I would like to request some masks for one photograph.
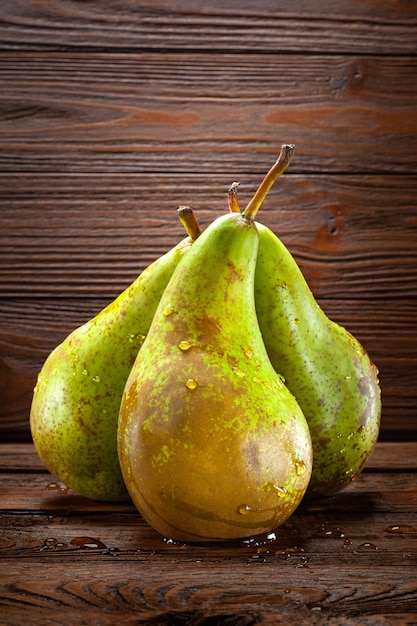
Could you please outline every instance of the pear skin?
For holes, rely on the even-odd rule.
[[[311,474],[312,454],[309,430],[300,406],[271,365],[258,326],[254,298],[254,277],[258,245],[258,234],[250,211],[247,215],[229,214],[216,219],[202,234],[178,265],[162,297],[149,331],[128,378],[121,402],[118,431],[118,452],[124,480],[134,503],[145,519],[164,536],[180,541],[207,541],[249,537],[270,531],[283,524],[294,511],[305,493]]]
[[[255,279],[255,300],[259,323],[268,354],[274,367],[285,379],[287,385],[297,399],[309,424],[313,447],[313,470],[307,496],[330,496],[342,490],[361,472],[378,438],[381,408],[380,390],[377,370],[360,342],[345,329],[328,318],[316,301],[296,262],[279,238],[265,226],[257,224],[260,240]]]
[[[188,237],[145,269],[124,292],[91,320],[72,332],[49,356],[40,371],[34,393],[30,415],[30,424],[33,441],[39,456],[46,468],[67,486],[82,495],[95,499],[111,501],[129,500],[129,495],[125,487],[119,465],[117,453],[117,423],[121,397],[128,375],[148,331],[161,296],[177,264],[190,247],[192,239]]]
[[[311,434],[314,460],[311,478],[306,495],[310,497],[331,496],[344,489],[362,470],[378,439],[381,410],[381,396],[377,369],[358,340],[344,328],[328,318],[318,304],[294,258],[275,234],[263,224],[256,222],[259,235],[259,246],[255,277],[255,300],[259,324],[268,354],[274,367],[281,375],[299,403],[307,420]],[[238,183],[233,183],[228,194],[229,212],[241,213],[237,196]],[[272,169],[266,176],[258,191],[259,203],[275,178]]]

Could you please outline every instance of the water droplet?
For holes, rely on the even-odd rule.
[[[275,556],[279,556],[280,558],[284,560],[288,560],[291,556],[293,554],[302,554],[304,553],[304,549],[302,547],[298,546],[292,546],[294,547],[289,547],[275,551]],[[307,561],[307,557],[303,557]]]
[[[98,383],[99,383],[101,379],[100,378],[98,375],[96,375],[92,378],[93,382]]]
[[[273,488],[279,498],[284,498],[287,494],[287,490],[283,487],[281,487],[277,485],[273,485]]]
[[[99,540],[91,537],[86,537],[82,536],[80,537],[76,537],[71,540],[70,544],[81,548],[94,549],[105,549],[108,547]]]
[[[199,385],[199,384],[196,380],[189,378],[185,383],[186,387],[191,390],[195,390]]]
[[[325,524],[322,524],[320,528],[316,531],[316,535],[317,534],[324,537],[335,538],[343,538],[345,537],[345,533],[339,528],[327,529]]]
[[[139,333],[135,334],[133,333],[129,333],[127,336],[129,343],[136,343],[141,345],[145,339],[146,336],[143,334]]]
[[[62,484],[55,482],[50,482],[45,488],[46,490],[57,491],[60,493],[67,493],[68,491],[68,487],[67,487],[63,484]]]
[[[285,549],[283,549],[275,551],[275,556],[278,556],[285,560],[287,560],[290,558],[290,554],[287,553]]]
[[[274,492],[278,497],[282,498],[286,496],[287,494],[287,490],[283,487],[277,485],[269,481],[265,483],[264,483],[263,487],[264,491],[269,492]]]
[[[195,346],[195,343],[184,340],[178,344],[178,348],[182,350],[182,351],[186,351]]]
[[[251,538],[245,539],[241,542],[247,546],[257,545],[254,537],[249,537]]]
[[[46,386],[48,383],[48,379],[40,373],[37,378],[37,381],[34,388],[33,393],[36,395],[38,392],[41,386]]]
[[[171,304],[168,304],[165,308],[163,312],[164,316],[168,316],[174,313],[174,309]]]
[[[250,513],[252,510],[250,506],[246,504],[242,504],[238,506],[238,513],[244,515]]]
[[[357,549],[360,551],[373,551],[378,550],[377,546],[375,544],[368,542],[363,542],[365,543],[360,544]]]
[[[44,540],[44,546],[55,546],[57,544],[57,540],[54,538],[48,538]]]
[[[84,368],[81,373],[83,374],[81,375],[87,376],[88,374],[88,373],[87,369]]]
[[[286,552],[289,553],[304,553],[304,549],[303,548],[298,546],[293,546],[295,547],[287,548],[286,547]]]
[[[343,540],[342,550],[347,551],[349,551],[351,544],[352,546],[352,541],[349,539],[347,538]]]
[[[385,531],[391,533],[413,533],[417,532],[417,529],[414,527],[406,525],[393,525],[386,528]]]
[[[294,462],[296,470],[297,475],[300,476],[304,475],[306,470],[306,465],[304,461],[300,459],[296,459]]]
[[[233,366],[232,369],[233,373],[237,376],[242,378],[243,377],[246,375],[245,372],[244,372],[237,367],[238,366]]]

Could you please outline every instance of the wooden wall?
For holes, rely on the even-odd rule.
[[[259,218],[280,236],[295,256],[323,309],[360,339],[379,368],[383,397],[381,439],[408,439],[417,437],[417,56],[417,4],[411,0],[344,0],[238,1],[95,0],[1,0],[0,17],[0,441],[30,440],[28,417],[35,377],[47,355],[70,331],[94,315],[128,285],[145,266],[184,236],[175,211],[179,203],[193,206],[203,227],[226,209],[228,186],[238,179],[242,205],[248,200],[284,143],[296,143],[296,154],[290,169],[269,194]]]

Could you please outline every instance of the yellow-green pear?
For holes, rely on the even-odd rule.
[[[255,298],[258,320],[267,351],[274,368],[281,374],[300,405],[309,425],[313,448],[313,468],[307,496],[331,496],[342,490],[361,472],[378,438],[381,408],[381,400],[377,369],[358,340],[344,328],[328,318],[315,299],[297,263],[280,239],[267,226],[257,223],[259,235],[259,246],[255,277]],[[232,212],[239,211],[237,197],[237,182],[229,189],[229,207]]]
[[[283,524],[294,511],[303,497],[310,478],[312,459],[310,435],[306,421],[298,404],[274,370],[267,355],[257,321],[254,297],[254,279],[258,247],[258,233],[253,220],[260,203],[254,200],[243,215],[229,214],[214,220],[200,236],[178,265],[164,292],[149,331],[128,378],[121,402],[118,431],[118,452],[124,480],[134,503],[145,519],[164,536],[181,541],[207,541],[249,537],[270,531]],[[284,145],[274,171],[274,179],[287,167],[291,154],[289,146]]]
[[[200,232],[193,212],[189,209],[182,212],[182,220],[189,235],[176,246],[145,269],[123,293],[92,319],[72,332],[49,356],[40,371],[34,393],[30,415],[30,424],[33,441],[40,458],[47,469],[67,486],[80,494],[91,498],[110,501],[121,501],[130,499],[120,470],[117,453],[117,423],[121,397],[128,375],[149,328],[160,298],[176,266]]]

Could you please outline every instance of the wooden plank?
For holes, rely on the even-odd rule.
[[[276,538],[220,545],[188,545],[165,542],[139,519],[137,525],[122,517],[98,519],[62,517],[48,518],[38,516],[36,521],[27,516],[22,535],[8,533],[0,577],[0,597],[5,610],[31,610],[44,615],[42,609],[59,607],[63,615],[84,608],[86,617],[96,609],[105,613],[118,611],[120,601],[125,611],[174,610],[219,609],[235,614],[238,610],[246,612],[255,609],[276,613],[283,610],[310,613],[314,607],[325,615],[383,614],[393,612],[412,612],[417,598],[417,585],[414,574],[417,561],[411,533],[391,533],[389,519],[379,518],[367,527],[362,516],[354,522],[345,519],[345,526],[352,533],[347,536],[339,528],[313,517],[285,530],[278,530]],[[305,541],[298,533],[306,531],[305,521],[314,522]],[[86,547],[77,548],[71,541],[79,542],[85,536]]]
[[[304,501],[285,524],[268,535],[241,540],[208,544],[188,544],[163,538],[145,522],[132,506],[93,502],[51,484],[49,474],[29,471],[2,472],[0,500],[0,606],[9,626],[18,625],[24,620],[39,626],[49,620],[62,624],[72,624],[77,620],[87,624],[111,624],[121,620],[125,623],[246,625],[251,624],[317,624],[371,626],[382,624],[413,624],[416,616],[417,584],[415,577],[417,561],[417,484],[415,480],[416,443],[403,446],[398,444],[377,445],[379,460],[338,496],[317,501]],[[9,446],[9,465],[13,449],[23,461],[16,463],[16,471],[31,452],[31,446]],[[409,471],[400,459],[410,459]],[[0,446],[0,455],[8,446]]]
[[[161,536],[148,525],[136,511],[110,513],[97,509],[95,513],[71,511],[40,512],[23,514],[3,512],[3,529],[0,547],[0,560],[16,558],[30,562],[44,561],[71,563],[82,558],[88,562],[100,562],[100,556],[116,556],[118,561],[150,561],[154,555],[162,566],[176,563],[180,565],[197,559],[210,563],[225,561],[246,563],[252,560],[262,560],[279,565],[280,561],[290,561],[292,565],[315,562],[332,568],[343,563],[344,567],[362,566],[368,561],[369,565],[385,566],[388,552],[391,558],[389,564],[392,568],[417,564],[415,542],[417,535],[417,514],[397,512],[381,513],[352,511],[332,512],[330,518],[322,511],[306,511],[302,506],[285,524],[267,535],[241,540],[200,544],[177,543]],[[364,514],[370,515],[364,527]],[[16,534],[17,523],[21,528]]]
[[[314,511],[322,510],[324,513],[332,511],[348,511],[364,512],[372,500],[372,510],[387,513],[417,512],[417,483],[415,474],[403,472],[389,473],[366,472],[361,474],[347,489],[333,498],[323,500],[310,504]],[[38,473],[24,474],[15,472],[10,474],[2,473],[2,480],[3,484],[0,488],[1,500],[1,506],[2,510],[81,511],[106,512],[131,510],[130,505],[115,505],[104,502],[92,500],[79,496],[48,473]]]
[[[3,355],[10,356],[13,351],[16,362],[31,367],[34,372],[52,349],[72,331],[86,322],[103,309],[112,301],[112,297],[61,298],[50,296],[45,298],[23,299],[5,299],[0,302],[0,344]],[[389,365],[402,358],[404,365],[413,362],[415,354],[413,339],[410,335],[414,330],[414,322],[417,312],[412,298],[403,300],[403,306],[399,307],[395,300],[382,301],[377,298],[373,301],[348,298],[344,301],[333,298],[318,298],[319,303],[328,317],[341,324],[360,339],[380,366],[381,358]],[[391,347],[381,346],[381,342],[387,342]]]
[[[229,185],[230,165],[240,171],[265,172],[265,162],[272,162],[281,143],[295,143],[298,149],[292,172],[367,172],[404,173],[417,170],[416,57],[378,56],[369,58],[347,55],[322,55],[161,53],[113,54],[99,53],[79,54],[47,51],[42,53],[3,53],[0,58],[0,81],[5,86],[0,92],[0,131],[3,137],[0,164],[1,171],[17,171],[75,173],[175,172],[226,175]]]
[[[74,329],[86,321],[111,300],[95,299],[54,300],[48,299],[39,301],[0,302],[0,381],[0,438],[29,438],[29,411],[37,375],[50,351]],[[417,312],[412,305],[402,306],[395,300],[369,302],[365,301],[326,299],[319,302],[330,317],[343,324],[361,341],[378,367],[381,386],[383,407],[381,427],[381,436],[404,440],[406,431],[413,438],[417,438],[416,388],[417,357],[415,323]]]
[[[0,438],[29,438],[29,411],[37,375],[50,351],[73,330],[86,321],[107,304],[111,299],[49,299],[43,300],[21,300],[0,302]],[[416,336],[415,328],[417,313],[411,297],[408,305],[396,300],[374,301],[325,299],[320,301],[322,307],[331,318],[341,323],[361,341],[378,367],[382,393],[383,409],[381,427],[381,436],[404,440],[406,431],[414,440],[417,435],[416,392]]]
[[[379,442],[374,449],[366,465],[366,471],[379,470],[404,470],[413,471],[417,470],[417,442],[409,441],[405,441],[400,443],[390,442]]]
[[[114,624],[115,620],[130,624],[219,624],[217,625],[282,624],[292,626],[299,624],[321,624],[373,626],[377,624],[414,624],[415,613],[416,587],[412,567],[405,565],[401,568],[375,567],[370,578],[368,565],[350,568],[340,567],[337,574],[326,566],[299,566],[279,561],[272,564],[255,561],[243,563],[208,563],[197,559],[188,563],[164,565],[155,557],[141,566],[139,559],[116,564],[117,557],[105,556],[100,561],[65,563],[65,570],[56,571],[56,563],[43,559],[33,572],[25,571],[17,561],[8,559],[2,562],[9,579],[14,581],[12,585],[3,584],[1,589],[2,607],[13,620],[7,623],[18,626],[26,620],[35,625],[44,624],[46,618],[53,623],[74,624],[75,620],[89,624]],[[380,621],[389,613],[396,615],[397,621]],[[164,568],[161,576],[161,564]]]
[[[364,471],[399,471],[413,471],[417,470],[417,442],[409,441],[399,443],[397,442],[378,442],[368,461]],[[47,473],[38,456],[32,443],[0,443],[0,471],[20,471],[24,470],[30,473],[37,472]]]
[[[188,0],[176,6],[166,0],[136,3],[119,0],[97,6],[84,3],[74,3],[69,0],[48,2],[48,9],[27,0],[2,0],[0,39],[3,48],[40,49],[67,49],[71,47],[85,49],[103,48],[120,50],[127,49],[154,49],[246,51],[251,50],[269,52],[278,48],[286,52],[303,50],[309,52],[350,51],[367,54],[384,53],[388,54],[414,53],[417,33],[415,4],[403,0],[392,4],[377,3],[377,11],[373,0],[339,2],[336,16],[332,2],[311,3],[307,0],[295,0],[289,5],[272,5],[268,0],[260,0],[256,3],[243,1],[224,4],[219,0],[204,4],[195,0]]]
[[[16,471],[39,472],[46,473],[47,471],[40,460],[32,443],[24,443],[10,444],[0,443],[0,472],[5,470],[12,471]]]
[[[144,266],[177,242],[183,235],[173,207],[183,202],[194,205],[203,227],[225,210],[227,188],[237,173],[242,182],[241,199],[248,199],[258,182],[252,173],[241,179],[238,169],[223,178],[220,185],[214,175],[201,182],[199,176],[114,175],[68,176],[43,174],[35,176],[20,174],[1,176],[0,293],[8,298],[0,302],[1,406],[1,432],[28,437],[28,411],[37,374],[47,355],[68,333],[98,312],[132,281]],[[416,183],[414,177],[347,176],[293,175],[285,175],[265,202],[262,220],[280,235],[296,258],[317,298],[329,317],[342,324],[360,339],[379,368],[383,397],[382,434],[399,439],[406,430],[416,436],[416,284],[416,230],[415,205]],[[138,209],[138,196],[145,208]]]
[[[226,191],[233,180],[241,180],[241,203],[243,207],[254,192],[262,177],[242,172],[237,165],[231,164],[220,180],[212,175],[206,178],[195,175],[105,175],[74,176],[31,174],[0,175],[0,295],[5,296],[71,297],[75,295],[115,296],[132,281],[144,267],[179,241],[185,234],[176,215],[178,204],[187,204],[193,207],[203,229],[213,219],[227,211]],[[386,298],[387,291],[397,298],[414,298],[409,304],[402,303],[401,307],[413,306],[417,280],[417,259],[415,246],[417,227],[415,200],[417,185],[415,176],[376,176],[343,175],[333,176],[285,174],[266,199],[258,218],[279,236],[296,258],[317,298]],[[264,172],[271,163],[265,158]]]

